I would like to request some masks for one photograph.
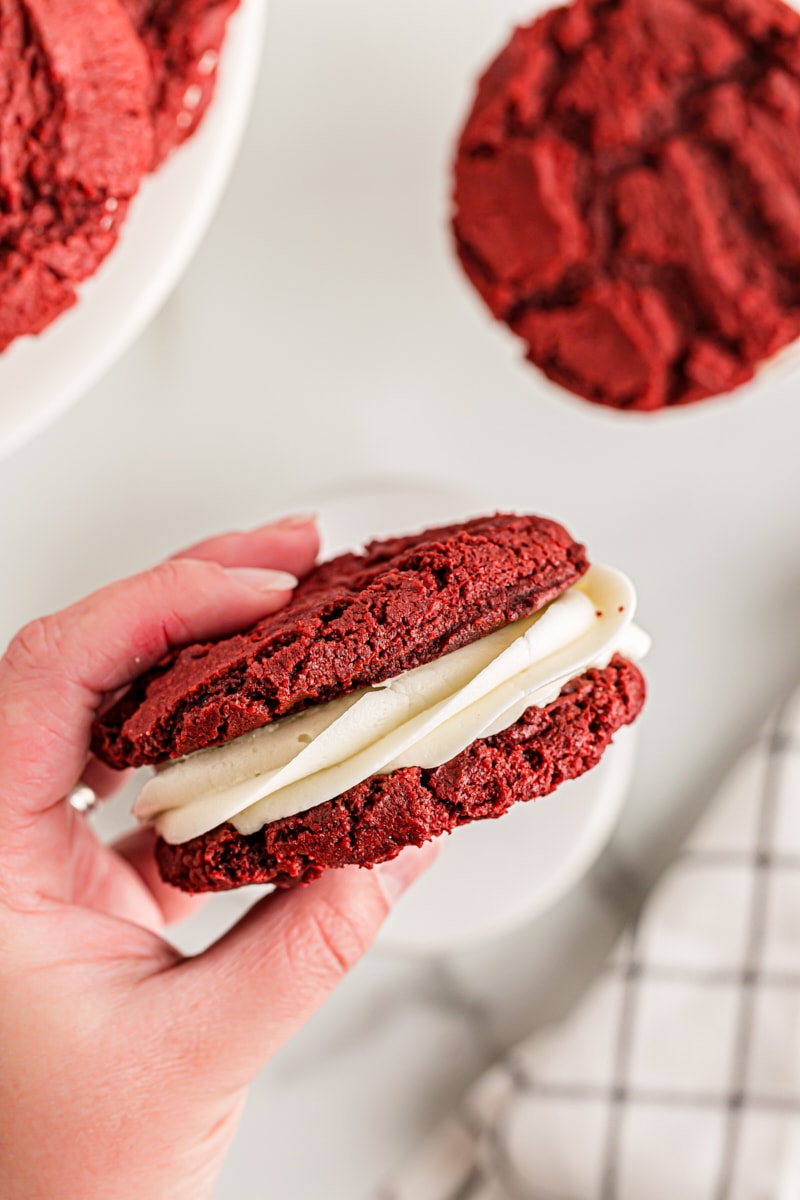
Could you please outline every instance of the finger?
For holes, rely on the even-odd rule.
[[[116,794],[130,777],[130,772],[113,768],[99,760],[94,755],[90,755],[89,759],[82,772],[80,781],[90,788],[95,794],[99,800],[105,800]]]
[[[141,828],[114,842],[113,849],[136,873],[158,907],[164,925],[174,924],[191,916],[201,908],[208,898],[206,894],[190,896],[161,879],[154,854],[156,835],[152,828]]]
[[[91,721],[104,694],[127,684],[161,659],[173,647],[241,629],[287,603],[294,581],[290,575],[253,569],[224,569],[215,564],[189,560],[173,560],[140,575],[112,584],[64,611],[33,622],[19,633],[0,662],[0,743],[3,747],[3,799],[16,798],[24,810],[39,810],[57,801],[80,775],[86,759]]]
[[[0,833],[25,843],[32,857],[40,853],[31,836],[35,820],[57,805],[82,774],[87,761],[92,720],[104,695],[128,683],[163,658],[172,647],[231,633],[284,606],[296,581],[285,573],[226,567],[195,560],[172,560],[140,575],[115,583],[56,615],[37,620],[19,633],[0,662],[0,745],[3,755],[0,788]],[[64,832],[51,826],[51,837]]]
[[[111,916],[117,917],[159,933],[165,924],[162,910],[134,867],[112,847],[101,843],[94,831],[82,816],[65,805],[59,811],[59,818],[66,826],[67,832],[63,840],[67,848],[59,861],[44,863],[51,878],[63,870],[69,881],[69,893],[65,887],[58,897]],[[48,895],[55,895],[51,886]]]
[[[350,868],[328,872],[319,882],[299,891],[269,896],[253,908],[232,930],[201,956],[179,964],[162,978],[160,1002],[169,1010],[176,1062],[191,1061],[192,1048],[203,1045],[204,1069],[212,1086],[239,1087],[248,1082],[274,1053],[306,1022],[368,948],[395,901],[437,855],[435,842],[420,848],[410,847],[394,860],[370,870]]]
[[[228,533],[196,543],[175,557],[181,557],[217,562],[226,567],[262,567],[283,570],[298,576],[306,574],[313,566],[319,550],[319,536],[313,515],[297,515],[263,525],[252,530],[240,533]],[[91,755],[79,780],[92,789],[99,800],[108,799],[119,791],[129,777],[129,772],[116,770]],[[168,889],[173,897],[181,894],[174,889]]]
[[[319,551],[319,535],[313,515],[299,515],[263,525],[250,531],[228,533],[202,541],[182,551],[177,557],[214,561],[228,567],[239,566],[271,567],[288,571],[299,577],[308,573],[314,564]]]

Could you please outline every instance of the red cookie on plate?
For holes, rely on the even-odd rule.
[[[646,650],[646,637],[631,624],[636,596],[626,578],[609,568],[590,567],[584,550],[559,524],[539,517],[501,515],[379,542],[318,566],[301,584],[288,607],[240,635],[182,649],[140,680],[95,726],[94,751],[117,768],[154,762],[158,770],[136,800],[135,811],[159,829],[158,859],[164,878],[189,891],[219,890],[257,882],[287,886],[311,881],[331,866],[372,865],[471,820],[503,814],[512,803],[544,794],[595,765],[618,728],[636,719],[644,700],[644,682],[631,659]]]
[[[623,409],[653,410],[727,393],[752,378],[759,366],[800,336],[800,12],[779,0],[575,0],[518,29],[482,77],[456,156],[454,229],[461,263],[491,312],[524,340],[530,360],[560,385],[594,402]]]

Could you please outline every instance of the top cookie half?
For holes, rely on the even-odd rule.
[[[92,749],[104,761],[119,768],[157,763],[232,739],[290,713],[391,678],[467,644],[543,607],[575,583],[589,567],[585,551],[560,524],[537,516],[498,515],[369,544],[362,553],[342,555],[317,567],[300,585],[287,608],[269,616],[244,633],[178,650],[135,683],[126,695],[95,723]]]

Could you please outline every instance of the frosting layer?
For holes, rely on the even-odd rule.
[[[515,723],[528,707],[550,704],[567,681],[594,665],[604,665],[617,650],[636,659],[648,650],[648,637],[632,624],[636,596],[628,578],[610,567],[593,566],[581,581],[537,614],[515,622],[478,641],[388,681],[279,720],[221,746],[201,751],[166,766],[147,783],[133,806],[140,819],[154,822],[163,838],[172,844],[188,841],[229,820],[241,834],[251,834],[264,825],[320,805],[371,776],[410,766],[432,768],[450,760],[475,740],[491,736]]]

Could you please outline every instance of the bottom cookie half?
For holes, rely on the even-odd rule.
[[[513,804],[537,799],[596,766],[617,730],[635,720],[645,700],[645,683],[637,667],[617,655],[606,668],[591,670],[567,684],[557,699],[545,708],[529,708],[510,729],[487,739],[477,740],[449,762],[433,769],[410,768],[372,777],[330,801],[308,811],[267,825],[253,835],[244,836],[228,823],[178,846],[159,841],[156,852],[162,878],[188,892],[221,891],[256,883],[286,888],[312,882],[327,869],[355,865],[368,867],[396,856],[406,846],[420,844],[471,821],[502,816]]]

